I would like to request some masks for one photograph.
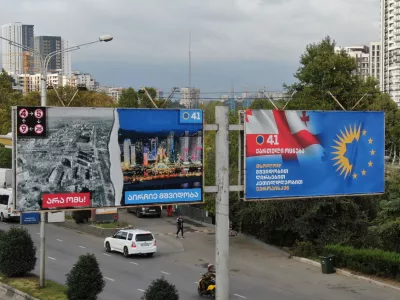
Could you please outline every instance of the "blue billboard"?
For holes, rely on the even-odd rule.
[[[246,150],[245,164],[246,168],[245,189],[245,200],[263,200],[283,198],[309,197],[362,194],[384,193],[385,116],[383,112],[307,111],[249,110],[245,113],[245,134]]]

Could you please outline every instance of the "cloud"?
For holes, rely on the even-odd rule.
[[[103,43],[91,46],[73,53],[73,63],[136,64],[150,63],[158,64],[187,62],[189,31],[192,36],[192,57],[196,63],[234,62],[258,61],[262,62],[277,61],[296,64],[306,45],[320,40],[328,34],[341,45],[365,44],[379,39],[380,3],[375,0],[338,0],[332,1],[310,0],[148,0],[17,0],[2,0],[0,19],[4,23],[20,21],[29,24],[35,24],[35,35],[60,35],[74,45],[95,40],[102,34],[109,33],[115,37],[111,43]]]

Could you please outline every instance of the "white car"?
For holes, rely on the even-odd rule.
[[[157,251],[157,246],[155,238],[151,232],[137,229],[128,229],[126,230],[121,230],[116,233],[111,237],[107,237],[104,242],[104,245],[106,252],[110,252],[115,251],[123,253],[125,257],[129,257],[131,255],[140,254],[144,254],[150,257],[154,255]]]

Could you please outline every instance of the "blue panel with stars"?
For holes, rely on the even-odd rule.
[[[246,113],[250,116],[245,124],[246,128],[247,151],[246,162],[246,180],[245,200],[264,200],[280,198],[286,198],[375,194],[384,193],[385,119],[384,112],[310,111],[286,111],[284,116],[255,110]],[[296,150],[295,154],[288,150],[291,146]],[[274,133],[268,131],[268,126],[275,129]],[[276,124],[275,128],[271,124]]]

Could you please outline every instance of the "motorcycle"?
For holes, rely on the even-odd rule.
[[[212,283],[207,286],[206,290],[203,290],[202,288],[202,284],[203,278],[201,278],[198,283],[198,294],[201,296],[210,296],[214,298],[215,298],[216,292],[216,287],[215,280],[213,280],[210,282]]]

